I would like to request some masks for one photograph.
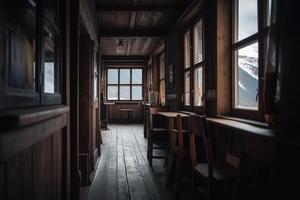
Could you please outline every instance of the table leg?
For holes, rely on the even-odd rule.
[[[176,145],[176,137],[177,135],[172,133],[171,131],[174,127],[174,120],[173,118],[169,118],[169,145],[166,159],[164,164],[166,168],[166,185],[168,186],[172,185],[173,181],[174,181],[173,177],[175,170],[174,172],[176,165],[176,155],[174,151],[173,153],[173,146]]]

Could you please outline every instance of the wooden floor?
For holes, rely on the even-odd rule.
[[[113,200],[117,199],[122,200],[160,200],[158,199],[165,200],[172,199],[171,192],[165,187],[164,180],[165,173],[162,160],[155,160],[153,163],[153,168],[149,167],[146,155],[147,140],[143,138],[143,125],[109,125],[110,130],[102,132],[103,141],[101,157],[89,194],[89,200]]]

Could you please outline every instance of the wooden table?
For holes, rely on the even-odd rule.
[[[171,146],[176,143],[176,136],[178,135],[171,134],[171,131],[174,127],[174,122],[177,116],[178,115],[179,115],[183,118],[185,118],[189,117],[189,115],[184,113],[176,112],[158,112],[158,114],[159,114],[167,118],[168,118],[168,123],[170,139],[170,145],[166,161],[165,160],[166,164],[166,185],[171,185],[173,182],[173,178],[172,171],[173,173],[176,166],[176,161],[174,155],[172,151],[171,152],[172,148]]]

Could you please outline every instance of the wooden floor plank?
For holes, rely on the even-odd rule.
[[[89,200],[116,200],[114,199],[123,200],[160,200],[170,199],[170,195],[166,189],[163,182],[161,180],[157,175],[156,171],[150,168],[146,157],[147,141],[143,137],[143,125],[110,125],[110,130],[102,132],[103,141],[101,158],[90,190]],[[162,171],[162,162],[156,162]]]

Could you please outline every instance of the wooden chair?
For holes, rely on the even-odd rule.
[[[158,124],[157,123],[158,112],[164,112],[168,111],[168,108],[164,107],[150,107],[149,110],[149,130],[148,141],[147,156],[149,163],[150,166],[152,166],[152,159],[166,159],[166,156],[153,155],[155,149],[162,150],[166,150],[166,152],[168,148],[169,132],[168,128],[166,128]]]
[[[234,197],[233,192],[232,192],[234,184],[238,181],[240,173],[239,168],[239,157],[234,158],[238,160],[237,163],[237,167],[225,162],[219,165],[216,164],[214,160],[211,134],[208,129],[206,125],[205,116],[198,116],[201,133],[200,133],[203,138],[205,150],[206,158],[206,163],[197,163],[194,168],[193,173],[193,189],[192,195],[195,199],[195,191],[196,193],[198,183],[200,183],[200,187],[202,192],[209,200],[218,198],[216,195],[223,194],[218,196],[227,199],[233,199]],[[197,182],[197,178],[201,178],[199,179],[203,182]],[[229,189],[229,192],[225,192]]]
[[[171,130],[171,134],[175,134],[176,141],[172,141],[171,148],[172,146],[173,157],[175,157],[176,163],[174,172],[175,182],[175,195],[176,199],[180,199],[180,195],[182,190],[186,187],[190,187],[191,185],[192,170],[189,150],[189,134],[188,130],[183,129],[183,124],[181,115],[177,115],[176,122],[177,129],[173,129]]]

